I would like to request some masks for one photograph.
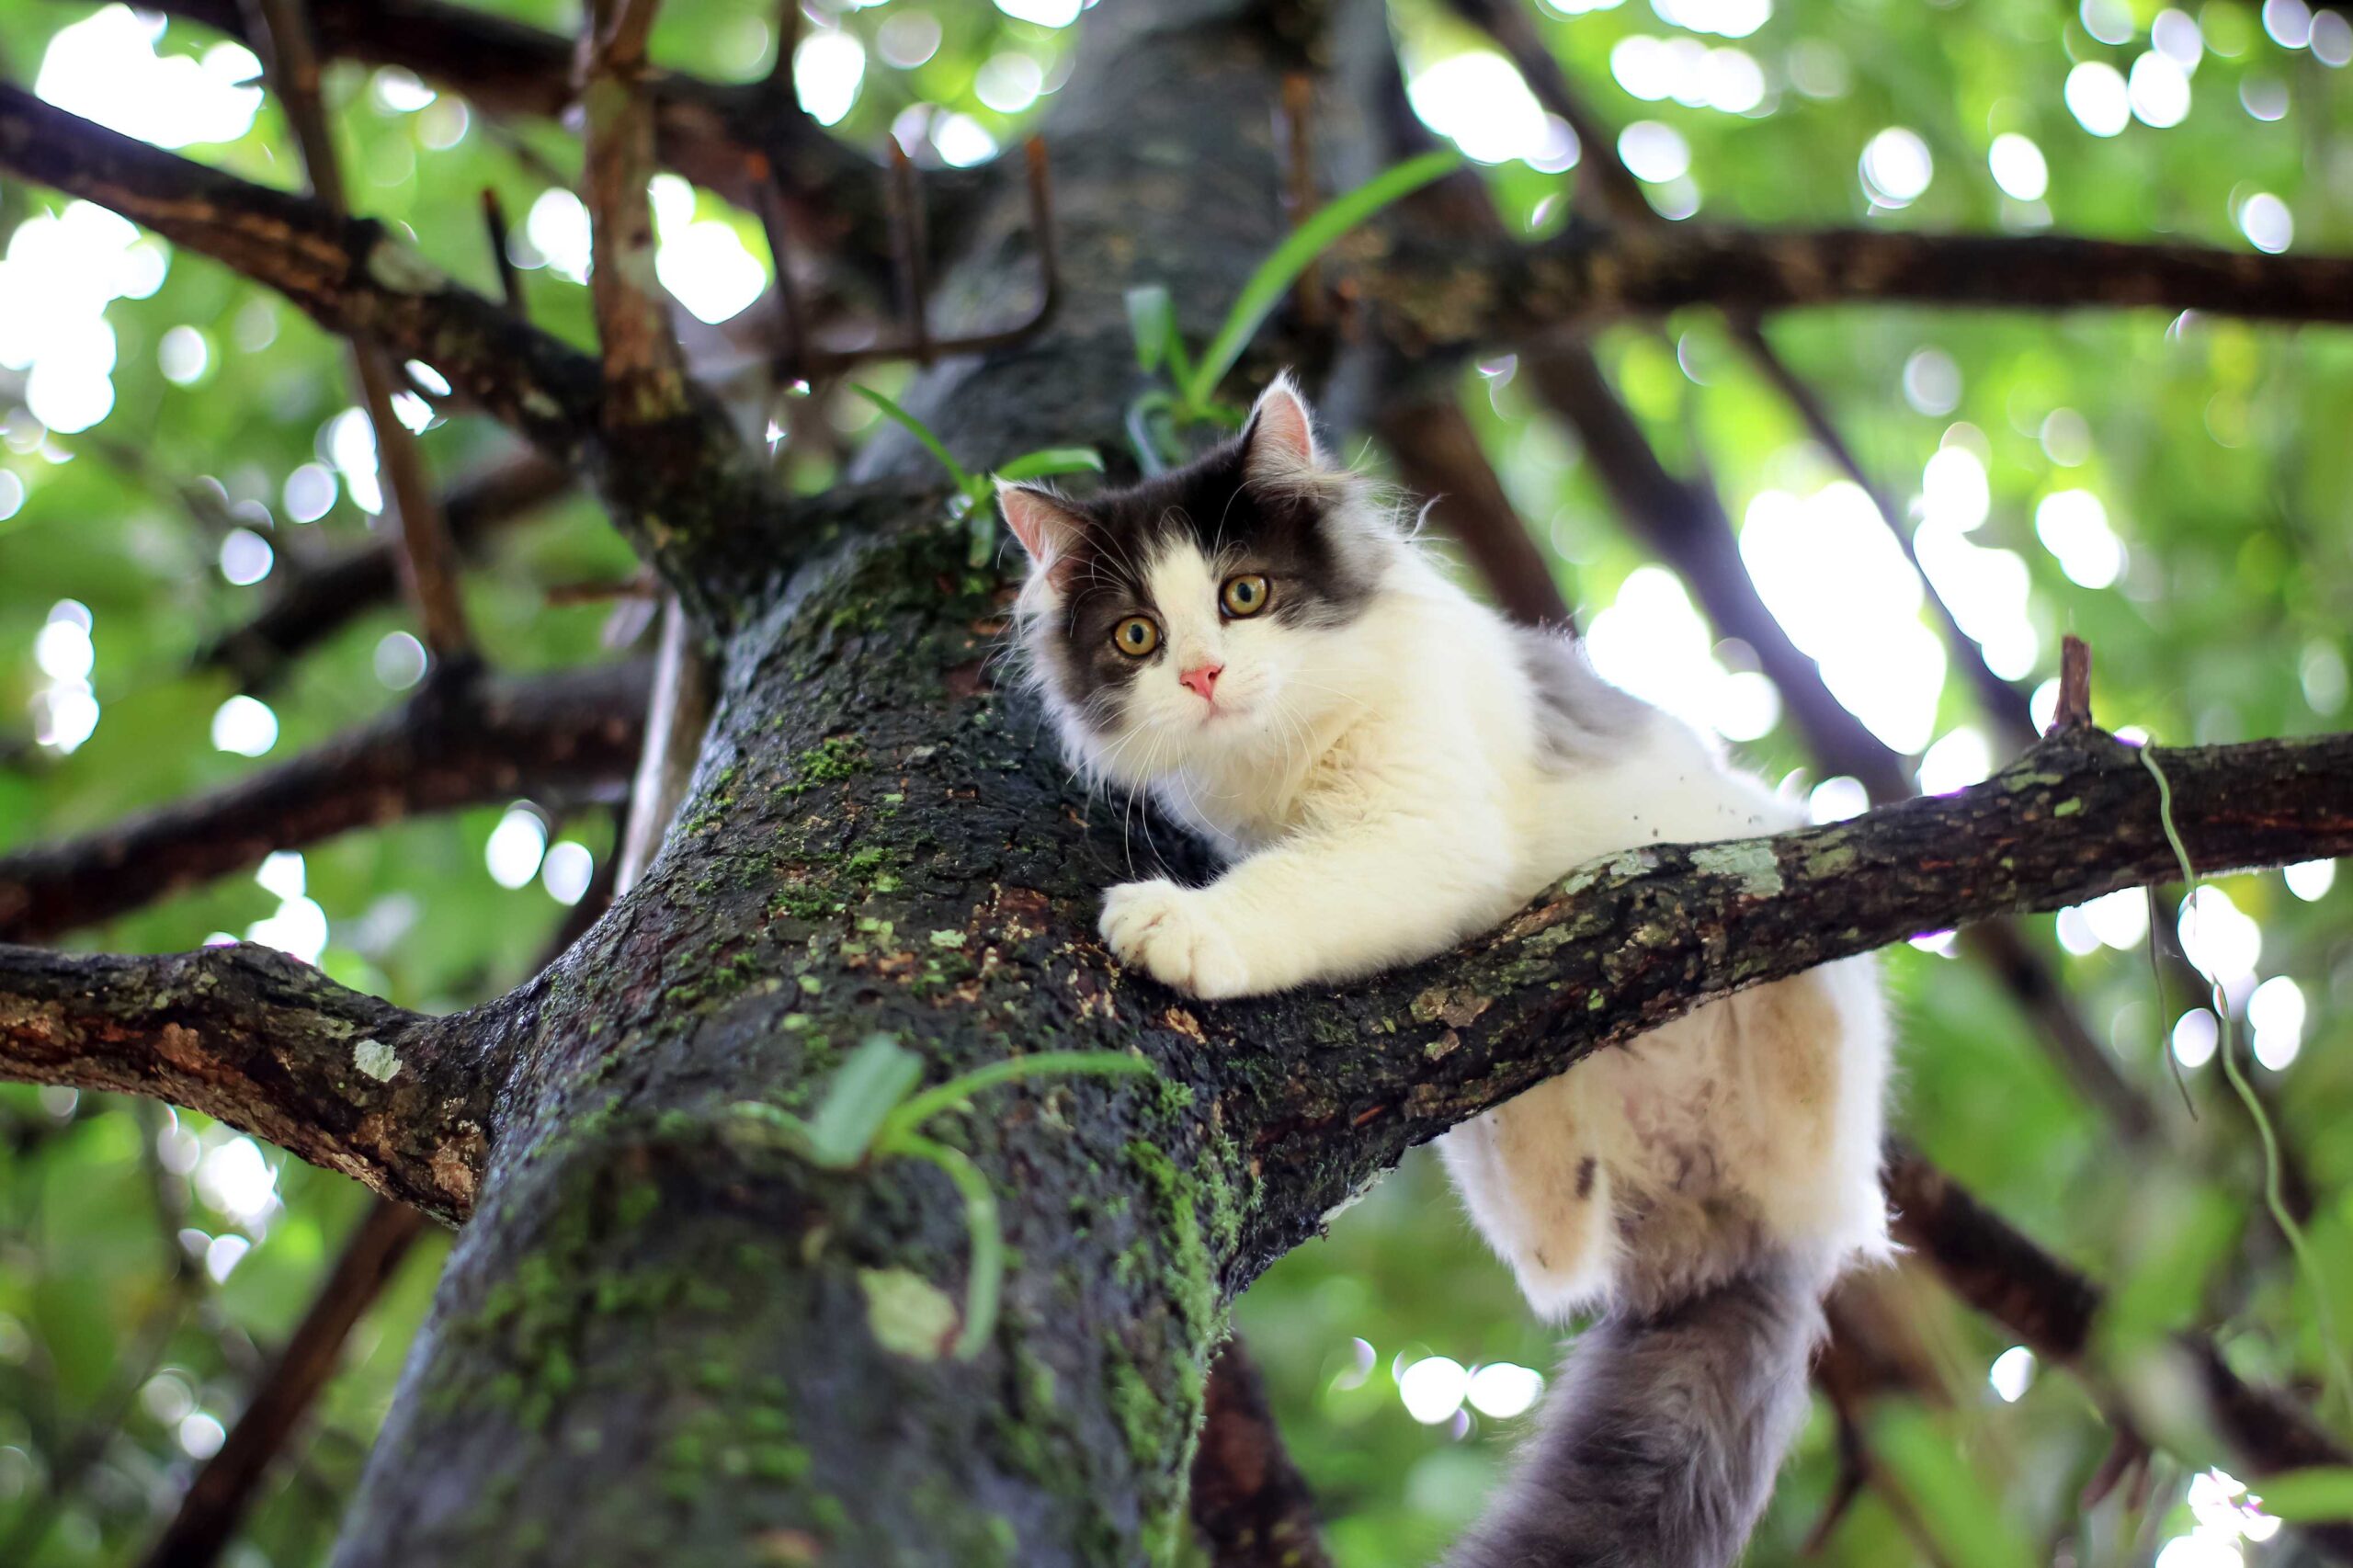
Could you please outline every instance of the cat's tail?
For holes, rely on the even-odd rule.
[[[1533,1432],[1521,1447],[1518,1473],[1449,1561],[1449,1568],[1721,1568],[1735,1560],[1771,1494],[1776,1471],[1805,1415],[1808,1361],[1822,1331],[1822,1271],[1776,1255],[1723,1284],[1646,1315],[1607,1316],[1579,1336]]]

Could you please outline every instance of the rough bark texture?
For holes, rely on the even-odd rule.
[[[493,1109],[480,1039],[449,1021],[430,1020],[336,985],[310,966],[265,947],[230,946],[156,958],[82,957],[0,944],[0,1056],[11,1079],[151,1096],[202,1111],[438,1217],[455,1221],[471,1210]]]

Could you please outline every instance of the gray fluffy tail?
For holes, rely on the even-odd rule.
[[[1773,1259],[1716,1288],[1652,1314],[1606,1317],[1578,1338],[1506,1491],[1449,1559],[1449,1568],[1718,1568],[1735,1560],[1770,1495],[1776,1472],[1805,1415],[1808,1360],[1822,1328],[1818,1272]]]

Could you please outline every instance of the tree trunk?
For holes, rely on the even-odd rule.
[[[541,981],[498,1006],[497,1034],[527,1042],[478,1210],[461,1237],[343,1538],[345,1564],[491,1561],[1100,1564],[1154,1556],[1175,1528],[1208,1354],[1219,1333],[1253,1176],[1181,1069],[1200,1031],[1182,1008],[1120,983],[1088,944],[1099,890],[1155,853],[1144,818],[1075,792],[1029,704],[995,691],[991,664],[1007,600],[999,574],[968,565],[969,533],[935,497],[908,503],[892,527],[804,566],[773,605],[740,617],[723,649],[721,702],[681,819],[646,880]],[[977,460],[1078,438],[1120,452],[1120,411],[1138,389],[1121,290],[1165,281],[1197,338],[1280,232],[1267,105],[1279,99],[1275,39],[1233,6],[1104,8],[1051,120],[1066,296],[1051,335],[1032,348],[930,373],[910,399],[957,451]],[[962,1202],[938,1169],[909,1160],[830,1176],[761,1141],[746,1105],[807,1113],[822,1077],[873,1029],[894,1031],[941,1075],[1023,1051],[1148,1047],[1175,1077],[1029,1084],[989,1092],[952,1131],[998,1191],[1012,1259],[995,1334],[976,1360],[950,1359],[969,1249]],[[976,321],[1017,313],[1030,269],[997,257],[1021,214],[1008,199],[948,296]],[[926,472],[911,444],[877,442],[866,474]]]

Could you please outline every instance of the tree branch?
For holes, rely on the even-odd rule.
[[[1352,278],[1382,336],[1421,354],[1458,351],[1542,329],[1703,305],[1746,312],[1873,302],[2029,310],[2085,308],[2188,310],[2279,321],[2353,323],[2353,256],[2256,255],[2188,244],[2139,244],[2066,236],[1999,236],[1844,228],[1761,230],[1696,223],[1600,232],[1580,222],[1540,244],[1468,252],[1451,236],[1387,232],[1390,254],[1358,267]]]
[[[349,358],[368,417],[403,544],[396,564],[436,663],[472,660],[472,646],[461,604],[454,551],[417,444],[394,413],[394,374],[381,343],[356,333],[348,337]],[[304,0],[244,0],[250,36],[295,137],[313,198],[335,219],[348,217],[348,200],[321,97],[319,64]]]
[[[1891,1148],[1885,1176],[1897,1240],[1928,1258],[1955,1294],[2003,1325],[2046,1360],[2069,1367],[2100,1388],[2097,1368],[2087,1365],[2105,1294],[2096,1283],[2044,1251],[1915,1152],[1899,1145]],[[2189,1360],[2211,1425],[2232,1449],[2234,1468],[2257,1477],[2313,1466],[2347,1466],[2353,1457],[2294,1402],[2275,1392],[2246,1383],[2233,1371],[2211,1336],[2191,1332],[2177,1338]],[[2353,1561],[2353,1524],[2307,1527],[2307,1537],[2338,1561]],[[2101,1388],[2104,1403],[2116,1404],[2116,1391]]]
[[[247,943],[158,957],[77,956],[0,944],[0,1078],[156,1097],[202,1112],[267,1140],[313,1164],[347,1174],[380,1193],[453,1221],[470,1212],[492,1118],[493,1085],[460,1038],[424,1017],[339,986],[314,969],[272,949]]]
[[[1374,987],[1324,999],[1297,1028],[1324,1042],[1289,1074],[1267,1052],[1233,1052],[1223,1069],[1237,1102],[1226,1115],[1272,1180],[1306,1184],[1302,1199],[1245,1250],[1263,1259],[1299,1241],[1300,1217],[1319,1213],[1408,1147],[1508,1098],[1595,1050],[1626,1041],[1711,999],[1919,934],[2007,913],[2049,909],[2177,874],[2158,815],[2156,791],[2136,749],[2087,728],[2050,737],[1995,778],[1957,794],[1904,801],[1839,824],[1711,846],[1653,846],[1586,866],[1505,926],[1438,965],[1416,967]],[[2201,871],[2283,864],[2353,851],[2353,733],[2163,751],[2178,829]],[[1284,1031],[1271,1001],[1220,1010],[1220,1029],[1254,1040]]]
[[[1574,618],[1546,557],[1512,505],[1458,402],[1449,395],[1427,402],[1387,404],[1373,411],[1372,430],[1395,459],[1400,478],[1409,491],[1428,500],[1440,524],[1460,542],[1503,611],[1520,622],[1574,629]]]
[[[757,210],[761,179],[752,157],[764,156],[776,189],[791,209],[795,232],[859,265],[888,256],[887,222],[880,167],[798,111],[789,94],[772,93],[766,83],[722,84],[667,70],[647,74],[642,87],[652,103],[657,155],[666,166],[749,210]],[[313,0],[321,50],[371,64],[400,65],[494,115],[559,118],[574,102],[575,51],[572,40],[478,9],[433,0]],[[165,0],[156,9],[244,38],[240,0]],[[928,175],[936,202],[945,196],[958,206],[988,177],[978,171],[942,171]]]
[[[533,677],[490,679],[451,689],[429,687],[406,704],[311,752],[210,793],[163,806],[78,839],[31,847],[0,858],[0,940],[35,940],[97,922],[252,865],[273,850],[297,847],[358,828],[526,793],[562,799],[618,799],[634,764],[649,681],[646,664],[634,662]]]
[[[199,1469],[172,1519],[144,1559],[147,1568],[206,1568],[219,1559],[271,1463],[337,1369],[344,1346],[355,1325],[381,1293],[426,1227],[418,1210],[380,1198],[354,1230],[313,1302],[233,1426],[222,1447]]]
[[[680,415],[661,426],[658,444],[642,428],[621,454],[603,436],[604,381],[594,360],[449,278],[369,219],[339,219],[310,199],[261,187],[146,145],[50,106],[22,89],[0,84],[0,166],[114,210],[284,294],[332,332],[369,336],[397,356],[430,363],[460,392],[532,441],[563,467],[587,469],[624,532],[708,622],[723,623],[732,609],[705,582],[714,557],[741,556],[741,538],[787,512],[789,505],[717,403],[690,384],[679,392]]]
[[[286,581],[264,609],[199,650],[190,662],[191,670],[222,669],[230,673],[243,690],[260,691],[272,686],[287,664],[362,614],[394,597],[400,585],[397,546],[387,539],[352,549],[325,562],[284,572]],[[576,477],[535,453],[528,452],[453,484],[438,503],[454,543],[461,553],[473,552],[492,532],[518,520],[568,492]]]

